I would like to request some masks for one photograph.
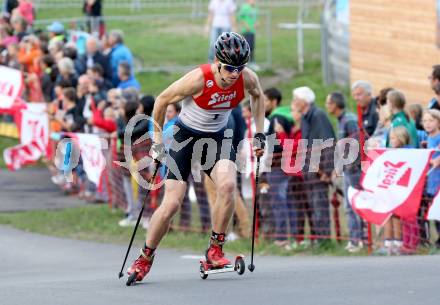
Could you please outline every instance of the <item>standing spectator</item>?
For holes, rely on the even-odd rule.
[[[4,2],[3,0],[3,5],[2,12],[3,10],[3,15],[9,18],[11,15],[14,9],[18,7],[18,0],[5,0]]]
[[[348,198],[348,188],[350,187],[358,188],[360,180],[361,169],[360,164],[360,158],[358,157],[352,164],[346,165],[343,169],[345,208],[348,220],[348,226],[350,239],[345,249],[351,253],[355,253],[362,249],[363,245],[362,239],[363,237],[363,224],[362,220],[351,207]],[[346,100],[344,95],[339,92],[333,92],[327,96],[326,103],[327,112],[336,117],[338,121],[338,140],[345,139],[353,139],[359,142],[359,130],[357,122],[357,118],[353,113],[346,111]],[[346,150],[346,144],[341,147],[336,147],[339,151],[339,156],[346,156],[348,152]]]
[[[53,57],[50,55],[44,55],[39,61],[41,73],[40,78],[41,86],[45,101],[49,103],[54,97],[54,86],[56,79],[58,71],[55,64]]]
[[[58,83],[62,80],[66,80],[70,82],[75,89],[78,83],[78,77],[75,71],[73,61],[69,58],[65,57],[67,58],[63,58],[58,62],[57,67],[58,65],[59,74],[56,80],[56,83]]]
[[[224,32],[229,32],[235,30],[235,16],[236,6],[233,0],[210,0],[208,10],[209,10],[207,19],[205,27],[205,34],[210,36],[210,41],[208,59],[210,62],[214,62],[214,44],[218,37]]]
[[[405,97],[403,93],[397,90],[391,90],[387,95],[387,103],[392,113],[392,117],[391,128],[394,128],[399,126],[403,126],[408,132],[410,136],[410,143],[408,143],[417,149],[418,138],[416,128],[414,122],[404,110],[406,102]],[[390,143],[388,137],[388,146]]]
[[[102,18],[102,0],[85,0],[83,6],[83,12],[87,17],[87,24],[88,32],[97,37],[101,37],[105,32],[105,26],[104,21]]]
[[[293,106],[302,114],[301,131],[303,139],[308,140],[307,151],[298,153],[306,153],[304,172],[304,180],[309,202],[313,210],[313,221],[312,238],[317,238],[321,241],[330,237],[330,214],[329,205],[328,190],[331,175],[333,171],[334,143],[335,136],[332,125],[324,112],[315,106],[315,94],[309,87],[300,87],[293,90]],[[313,145],[313,142],[330,140],[334,142],[330,147]],[[321,152],[320,159],[316,160],[317,151]]]
[[[282,171],[281,164],[283,148],[280,142],[280,136],[281,132],[276,133],[275,126],[279,131],[290,132],[293,122],[289,108],[280,106],[282,99],[281,92],[275,88],[269,88],[264,91],[265,107],[265,112],[266,116],[270,121],[268,132],[268,147],[274,146],[272,157],[271,171],[267,172],[267,181],[269,185],[270,204],[272,212],[275,229],[275,245],[289,249],[290,247],[288,239],[289,233],[296,234],[295,216],[289,214],[289,219],[287,219],[287,212],[295,213],[293,209],[289,209],[287,201],[289,186],[289,177]],[[277,143],[270,144],[271,140]],[[276,135],[276,140],[272,135],[274,134]],[[289,220],[289,225],[286,224]]]
[[[27,0],[19,0],[19,4],[17,8],[16,7],[16,12],[26,20],[27,24],[31,27],[33,26],[35,16],[34,15],[35,12],[34,11],[33,3],[31,1]]]
[[[8,45],[12,44],[13,43],[17,44],[18,42],[18,38],[15,36],[10,35],[8,26],[6,25],[0,25],[0,49],[1,51],[8,47]]]
[[[256,30],[255,26],[257,21],[258,14],[258,10],[255,4],[255,0],[247,0],[240,8],[240,10],[238,14],[238,18],[239,24],[242,28],[241,30],[244,37],[247,41],[250,47],[251,52],[250,53],[250,64],[254,69],[258,70],[258,66],[255,63],[255,52],[254,54],[255,46],[255,36]]]
[[[433,197],[438,193],[440,184],[440,169],[439,165],[440,157],[440,152],[438,151],[440,144],[440,110],[435,109],[431,109],[426,111],[423,117],[423,126],[428,134],[427,143],[427,149],[436,149],[432,157],[431,164],[433,165],[433,169],[431,169],[427,178],[424,199],[422,202],[422,207],[426,210],[432,202]],[[421,225],[421,236],[422,240],[429,240],[429,228],[424,221]],[[440,221],[435,221],[438,237],[438,238],[435,244],[437,248],[440,248]],[[424,212],[422,216],[426,216]]]
[[[436,86],[440,84],[440,65],[434,65],[432,69],[432,73],[427,77],[430,81],[431,89],[435,92],[436,96],[432,98],[428,105],[428,109],[435,109],[440,110],[439,94],[436,90]]]
[[[65,42],[66,40],[65,33],[65,29],[63,24],[57,21],[54,21],[52,24],[47,27],[47,31],[49,32],[49,45],[54,42],[56,41],[60,41]]]
[[[27,23],[25,19],[19,15],[18,15],[11,17],[11,24],[14,31],[14,36],[17,37],[17,38],[20,43],[22,39],[27,35],[28,35],[27,28]]]
[[[95,64],[95,65],[87,70],[87,74],[90,78],[95,80],[100,88],[107,91],[113,88],[113,86],[110,80],[104,78],[104,71],[100,64]]]
[[[417,147],[422,148],[426,148],[427,133],[424,129],[422,122],[423,113],[423,109],[421,105],[419,104],[412,104],[408,106],[408,111],[409,115],[414,122],[417,130],[417,137],[418,135],[417,143]]]
[[[301,114],[296,111],[291,104],[291,115],[295,121],[290,130],[286,131],[282,125],[277,120],[275,123],[274,129],[283,149],[282,169],[289,178],[288,189],[288,198],[286,201],[286,210],[283,216],[286,217],[290,227],[290,234],[295,237],[295,241],[290,245],[285,246],[285,249],[296,248],[299,246],[305,246],[306,242],[304,240],[304,229],[306,213],[311,224],[311,215],[306,211],[310,210],[308,206],[307,198],[304,191],[304,182],[301,170],[296,166],[297,154],[300,139],[302,138],[300,124],[301,118]],[[294,141],[291,146],[287,144],[287,139]]]
[[[122,31],[118,30],[112,30],[109,35],[109,44],[111,48],[110,57],[110,62],[112,77],[112,82],[115,87],[122,81],[118,77],[118,67],[120,63],[125,61],[130,67],[132,70],[133,66],[133,57],[131,52],[124,44],[123,39],[123,35]]]
[[[86,69],[89,69],[98,64],[102,67],[103,71],[103,75],[105,79],[110,80],[112,79],[112,73],[110,65],[109,58],[102,53],[99,49],[99,41],[94,37],[92,36],[87,39],[86,46],[86,54],[82,55],[79,59],[82,63],[82,67],[85,69],[80,73],[82,74],[86,72]]]
[[[384,228],[384,245],[388,255],[401,253],[401,249],[403,245],[402,236],[402,223],[400,218],[396,216],[392,215],[390,219],[385,223]],[[389,135],[390,143],[390,147],[395,148],[411,148],[414,147],[410,145],[410,136],[407,130],[404,126],[398,126],[392,128]],[[416,222],[415,218],[413,222],[417,223]],[[418,234],[417,229],[415,234]]]
[[[362,109],[362,125],[365,132],[366,138],[370,137],[374,132],[377,126],[378,120],[378,114],[376,108],[376,104],[375,100],[372,95],[372,87],[370,83],[362,80],[358,80],[353,84],[351,89],[353,98]]]
[[[133,88],[139,91],[140,91],[141,88],[139,83],[132,73],[130,66],[127,62],[120,62],[118,68],[118,77],[120,81],[117,87],[117,88],[122,89]]]

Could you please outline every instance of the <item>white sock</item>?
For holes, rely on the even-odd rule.
[[[394,247],[398,248],[402,247],[403,243],[402,240],[394,240],[393,243]]]
[[[384,242],[384,246],[387,248],[391,248],[393,245],[393,240],[385,240]]]

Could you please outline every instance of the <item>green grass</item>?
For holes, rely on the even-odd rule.
[[[66,238],[77,239],[119,244],[123,245],[127,244],[132,232],[133,228],[121,228],[116,224],[123,216],[123,212],[109,209],[107,205],[101,205],[99,206],[89,206],[53,211],[33,211],[14,213],[0,213],[0,224],[8,225],[15,228],[25,231]],[[303,250],[286,251],[278,248],[270,242],[261,239],[256,248],[256,252],[262,255],[346,255],[342,245],[335,242],[329,242],[324,245],[317,247],[313,247]],[[173,231],[167,234],[161,244],[161,247],[183,249],[202,252],[206,247],[209,236],[198,233],[182,233]],[[225,247],[226,252],[248,254],[250,250],[250,240],[245,239],[232,242],[228,242]],[[136,246],[141,246],[144,239],[144,233],[141,229],[136,236]]]
[[[0,168],[6,168],[3,157],[3,152],[5,148],[8,148],[18,144],[18,140],[16,139],[9,138],[5,137],[0,137]]]

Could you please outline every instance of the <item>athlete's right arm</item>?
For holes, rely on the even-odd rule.
[[[172,84],[159,95],[156,100],[153,111],[154,127],[154,137],[153,139],[154,143],[162,143],[162,132],[167,106],[171,104],[175,104],[181,101],[186,97],[196,95],[201,92],[202,92],[204,84],[204,77],[201,69],[198,68],[191,71]]]

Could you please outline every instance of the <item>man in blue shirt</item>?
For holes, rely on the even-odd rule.
[[[358,188],[361,173],[360,160],[360,153],[357,158],[352,164],[347,165],[343,168],[344,186],[344,200],[347,217],[350,240],[345,248],[348,252],[353,253],[359,252],[363,246],[362,237],[363,239],[363,222],[359,216],[354,212],[348,199],[348,187],[353,187]],[[326,100],[326,104],[327,111],[338,119],[338,140],[350,138],[359,141],[359,129],[356,116],[353,113],[346,111],[346,98],[342,93],[334,92],[329,94]],[[337,145],[337,149],[341,149],[339,154],[345,157],[347,154],[347,150],[345,145]]]
[[[133,57],[131,52],[123,43],[123,33],[119,30],[114,30],[110,32],[109,39],[109,43],[112,48],[110,54],[110,62],[112,73],[112,81],[115,88],[119,84],[120,80],[118,77],[118,67],[121,62],[127,62],[131,69],[133,66]]]

